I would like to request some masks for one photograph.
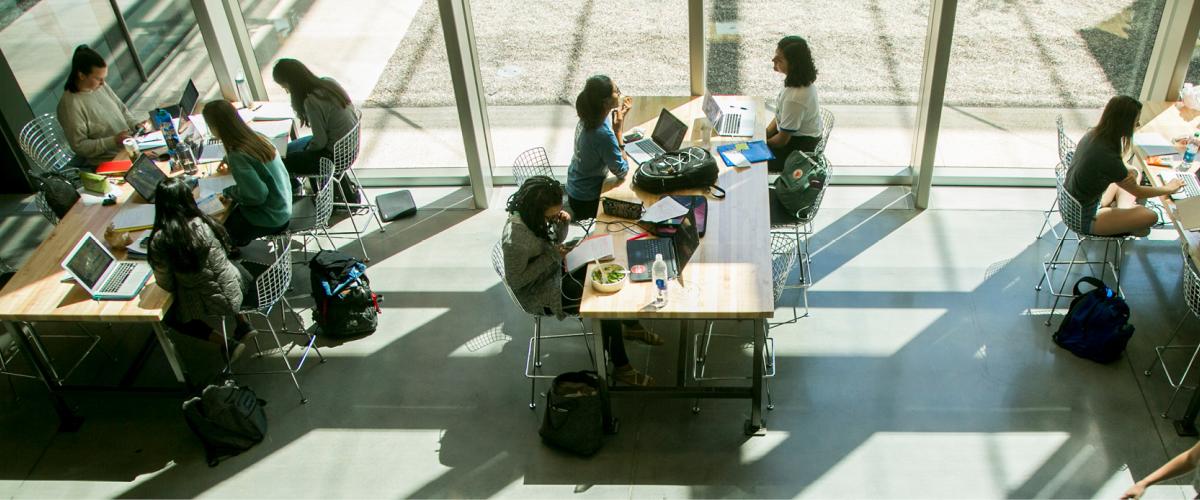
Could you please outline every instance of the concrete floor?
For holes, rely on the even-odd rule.
[[[1052,241],[1033,239],[1051,190],[940,188],[933,193],[932,210],[913,211],[904,188],[834,186],[826,199],[813,243],[815,284],[810,293],[813,316],[774,330],[779,374],[770,383],[776,405],[764,436],[748,438],[740,430],[749,406],[741,401],[705,401],[695,416],[688,400],[615,399],[622,427],[591,460],[567,456],[540,445],[536,434],[541,415],[526,408],[530,385],[520,376],[532,322],[509,301],[487,258],[505,215],[497,208],[481,211],[465,209],[469,193],[449,188],[416,190],[420,214],[368,235],[372,285],[386,297],[379,330],[369,337],[323,348],[328,363],[306,367],[300,379],[311,401],[303,406],[286,376],[239,376],[269,402],[270,433],[262,444],[211,469],[179,414],[179,396],[71,395],[88,420],[77,433],[56,433],[52,413],[38,384],[15,379],[16,394],[0,382],[0,497],[504,497],[1115,498],[1131,483],[1195,441],[1176,437],[1169,422],[1159,418],[1169,390],[1160,373],[1147,379],[1140,373],[1186,309],[1180,296],[1179,250],[1172,231],[1161,230],[1129,247],[1123,284],[1138,329],[1124,359],[1107,367],[1081,360],[1054,346],[1043,323],[1050,301],[1034,291],[1040,257],[1051,250]],[[103,345],[117,360],[93,355],[73,381],[109,381],[121,371],[148,332],[103,332]],[[630,344],[633,362],[662,381],[671,379],[678,324],[660,321],[648,325],[668,340],[660,349]],[[199,378],[216,372],[217,350],[202,343],[178,339],[185,358]],[[546,370],[553,373],[587,366],[583,347],[570,342],[551,351]],[[46,231],[19,214],[4,217],[5,242],[36,241],[7,231]],[[156,354],[138,384],[170,385],[166,363]],[[726,343],[715,366],[745,369],[748,354]],[[1191,498],[1190,488],[1167,485],[1150,490],[1154,498]],[[278,359],[239,361],[241,368],[273,367]],[[780,318],[799,297],[791,291],[781,299]],[[549,322],[551,332],[569,332],[572,324]],[[1194,319],[1187,320],[1185,338],[1196,332]],[[21,253],[15,242],[3,251]]]

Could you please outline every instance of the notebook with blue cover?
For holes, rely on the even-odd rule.
[[[770,149],[763,140],[753,141],[723,145],[716,148],[727,166],[734,166],[734,162],[726,156],[726,152],[737,149],[750,163],[756,163],[771,160],[775,158]],[[745,145],[745,149],[738,148],[739,145]]]

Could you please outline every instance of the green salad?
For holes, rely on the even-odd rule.
[[[593,280],[602,284],[610,284],[619,282],[624,278],[626,273],[624,269],[616,266],[601,266],[593,270],[592,276]]]

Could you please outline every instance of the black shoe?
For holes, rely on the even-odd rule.
[[[235,328],[233,340],[240,342],[244,340],[248,336],[257,331],[247,322],[238,322]]]

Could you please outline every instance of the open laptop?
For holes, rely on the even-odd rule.
[[[148,202],[153,202],[158,185],[167,177],[151,158],[145,155],[139,155],[135,162],[126,173],[124,178],[126,182],[130,184],[140,196]]]
[[[1195,174],[1187,172],[1161,171],[1158,175],[1163,184],[1165,184],[1177,178],[1182,179],[1184,183],[1184,187],[1179,191],[1170,195],[1171,199],[1176,201],[1197,196],[1200,196],[1200,182]]]
[[[166,109],[170,114],[173,119],[185,118],[193,113],[197,104],[199,96],[198,90],[193,80],[189,79],[185,86],[178,103],[173,105],[162,106],[162,109]],[[154,110],[150,110],[150,119],[153,124],[154,121]]]
[[[678,150],[689,127],[676,117],[665,108],[663,108],[650,138],[645,138],[630,144],[625,144],[625,151],[633,161],[640,165],[661,154]]]
[[[181,141],[192,150],[196,163],[209,163],[223,160],[226,155],[226,151],[221,141],[209,134],[206,126],[199,120],[190,117],[186,117],[180,120],[180,133]]]
[[[103,243],[98,240],[92,233],[87,232],[62,262],[62,266],[71,277],[84,288],[94,300],[126,300],[137,297],[153,272],[146,262],[118,261]]]
[[[694,210],[689,210],[673,237],[665,238],[631,240],[626,242],[630,275],[630,280],[634,282],[643,282],[652,280],[652,272],[651,268],[657,254],[661,254],[668,267],[668,278],[673,279],[678,277],[694,253],[699,244],[699,236],[696,225]]]
[[[706,91],[702,107],[707,117],[712,124],[718,136],[752,137],[754,133],[756,112],[743,106],[733,105],[721,106],[710,93]]]

